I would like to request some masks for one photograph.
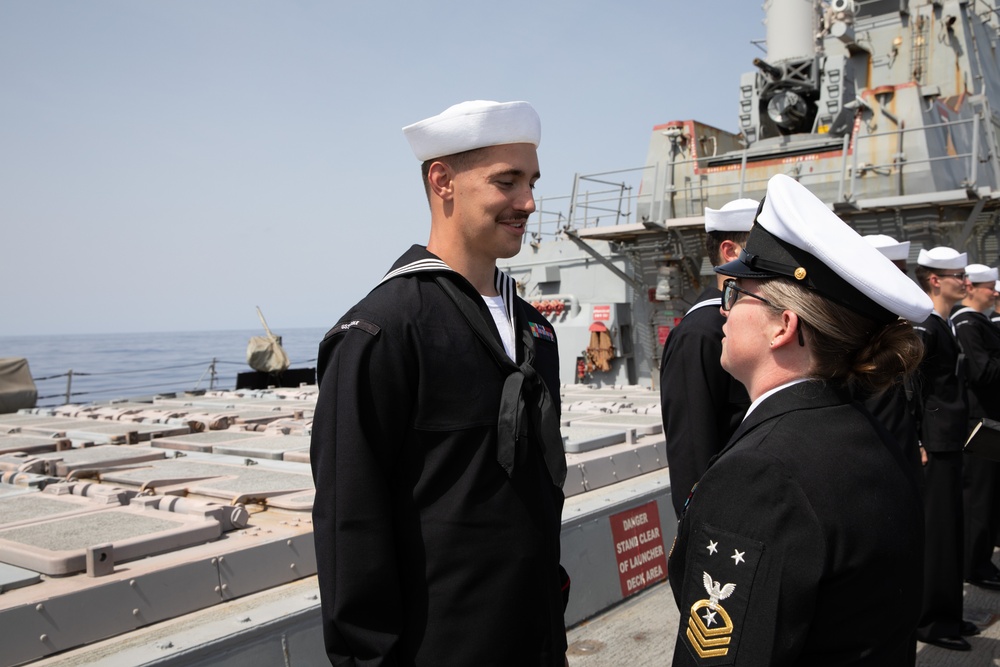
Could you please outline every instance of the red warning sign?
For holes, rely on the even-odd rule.
[[[610,305],[594,305],[592,308],[593,321],[610,321],[611,308]]]
[[[658,344],[662,347],[666,342],[668,338],[671,328],[660,324],[657,328],[658,340]]]
[[[655,583],[665,579],[667,567],[659,516],[656,500],[643,505],[611,516],[610,518],[622,593],[626,597],[634,594]]]

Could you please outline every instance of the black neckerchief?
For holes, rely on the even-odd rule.
[[[513,477],[517,464],[523,462],[527,454],[526,448],[530,431],[536,434],[543,458],[553,483],[560,488],[564,482],[567,472],[558,414],[545,383],[534,368],[535,342],[527,328],[521,329],[522,363],[518,364],[510,358],[487,324],[482,314],[446,273],[456,273],[443,262],[435,259],[412,263],[390,272],[382,281],[415,272],[433,272],[435,282],[454,303],[476,336],[487,349],[502,371],[507,374],[502,391],[497,428],[497,459],[509,477]],[[496,269],[497,288],[503,300],[514,331],[519,331],[514,320],[525,318],[524,312],[520,312],[514,317],[515,310],[521,310],[513,295],[513,279]]]

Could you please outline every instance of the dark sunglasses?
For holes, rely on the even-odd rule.
[[[963,281],[967,278],[967,273],[943,273],[935,274],[939,277],[948,277],[957,278]]]
[[[764,298],[758,295],[748,291],[736,285],[735,279],[727,279],[723,284],[723,294],[721,306],[723,311],[729,312],[742,294],[756,299],[777,310],[783,310],[783,309]],[[804,339],[802,331],[803,321],[799,317],[799,325],[797,328],[799,345],[804,347]]]
[[[771,307],[780,310],[777,306],[766,299],[737,286],[734,279],[727,279],[724,283],[722,302],[721,306],[723,311],[727,312],[731,310],[739,298],[740,294],[748,296],[759,300]]]

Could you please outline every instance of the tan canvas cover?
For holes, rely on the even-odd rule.
[[[587,372],[594,372],[595,369],[603,372],[607,372],[611,370],[611,366],[610,361],[616,356],[614,346],[610,335],[606,328],[600,331],[591,326],[591,333],[590,344],[586,350],[587,366]]]
[[[25,358],[0,358],[0,413],[11,413],[23,408],[35,407],[38,395],[36,387],[32,378],[28,362]]]
[[[290,366],[290,360],[281,345],[281,338],[272,334],[258,306],[257,312],[267,334],[266,336],[255,336],[250,339],[247,350],[247,363],[255,370],[270,373],[281,373]]]

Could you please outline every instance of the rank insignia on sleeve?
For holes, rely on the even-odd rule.
[[[553,330],[545,325],[532,322],[529,322],[529,328],[533,337],[554,342],[555,340],[555,336]]]
[[[357,329],[362,330],[374,336],[378,334],[380,330],[379,326],[366,320],[360,319],[349,319],[340,322],[328,331],[324,338],[328,338],[334,335],[344,333],[353,329]]]
[[[700,665],[726,665],[735,663],[740,636],[750,599],[753,582],[763,548],[762,543],[703,524],[692,533],[685,575],[682,609],[690,604],[685,635],[687,646]]]

